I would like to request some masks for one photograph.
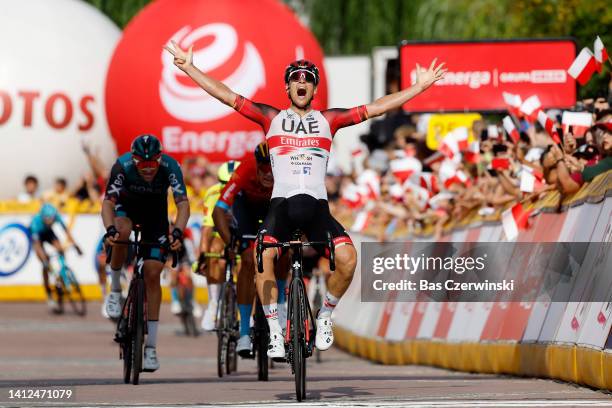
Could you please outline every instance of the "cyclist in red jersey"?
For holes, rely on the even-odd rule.
[[[324,180],[334,133],[344,127],[356,124],[398,108],[427,89],[444,76],[446,69],[434,59],[428,69],[423,69],[417,64],[415,83],[409,88],[384,96],[369,104],[347,109],[312,110],[311,103],[317,91],[319,76],[317,67],[309,61],[301,60],[290,63],[285,72],[285,89],[290,100],[289,109],[282,110],[260,103],[255,103],[233,92],[229,87],[205,74],[193,65],[192,48],[186,51],[172,41],[172,47],[166,46],[166,50],[174,55],[174,64],[209,94],[262,126],[269,146],[274,177],[274,187],[269,212],[264,221],[265,241],[284,241],[290,238],[292,231],[298,228],[304,232],[309,240],[324,240],[327,231],[331,233],[336,249],[336,270],[329,279],[324,303],[317,316],[315,346],[321,350],[327,350],[333,343],[333,336],[331,314],[336,305],[351,283],[356,265],[357,255],[349,236],[344,229],[330,214]],[[278,319],[277,303],[278,291],[274,281],[274,263],[279,251],[267,249],[263,255],[264,272],[257,275],[257,292],[262,302],[270,330],[270,343],[267,355],[273,358],[283,358],[285,354],[282,332]]]
[[[255,148],[254,155],[244,159],[221,192],[212,215],[217,230],[226,244],[230,243],[230,225],[227,215],[230,210],[232,215],[238,237],[245,235],[256,235],[260,227],[260,220],[264,219],[268,213],[274,182],[267,143],[262,142]],[[252,344],[250,336],[250,320],[255,292],[254,278],[255,270],[253,247],[249,242],[241,242],[239,249],[242,261],[237,283],[237,299],[240,316],[240,336],[237,346],[237,352],[243,357],[252,357]],[[284,268],[278,264],[276,284],[279,288],[279,314],[281,318],[285,315],[284,302],[284,289],[288,272],[288,264]]]

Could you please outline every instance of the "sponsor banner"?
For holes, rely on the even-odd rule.
[[[448,71],[444,79],[438,82],[425,93],[405,104],[404,108],[409,111],[470,111],[505,110],[509,107],[503,96],[504,92],[519,96],[524,100],[533,95],[538,95],[543,108],[568,108],[574,105],[576,100],[576,81],[567,74],[566,70],[572,63],[576,54],[575,43],[570,40],[525,40],[521,41],[443,42],[412,43],[408,41],[400,46],[401,81],[402,88],[408,88],[416,79],[416,63],[427,68],[435,57],[440,62],[445,61]]]
[[[30,242],[29,227],[32,217],[31,215],[0,215],[0,286],[13,286],[42,285],[42,266],[35,253]],[[83,253],[80,257],[73,248],[65,251],[66,263],[74,272],[79,283],[83,285],[98,284],[97,257],[97,251],[101,238],[105,231],[99,215],[79,215],[72,217],[64,217],[65,222]],[[44,244],[46,252],[50,255],[52,268],[58,271],[59,265],[56,252],[51,245]],[[194,236],[194,242],[199,243],[200,220],[194,217],[189,226]],[[54,232],[63,244],[67,243],[65,234],[61,227],[53,225]],[[205,281],[202,277],[194,275],[194,282],[199,286],[205,285]]]
[[[138,133],[149,132],[160,137],[167,153],[180,160],[189,155],[206,155],[212,162],[239,159],[252,150],[265,137],[259,125],[246,119],[232,109],[207,94],[173,64],[173,56],[162,48],[172,40],[185,49],[193,46],[194,64],[205,73],[229,86],[232,90],[247,98],[283,109],[289,106],[284,84],[284,70],[289,63],[297,59],[307,58],[318,66],[321,77],[313,104],[314,109],[327,108],[327,83],[322,52],[315,38],[286,6],[275,0],[248,0],[237,2],[220,2],[212,0],[161,0],[149,4],[128,25],[116,49],[108,72],[106,90],[106,107],[110,129],[120,151],[127,151],[132,140]],[[133,72],[139,72],[139,81],[133,81]],[[273,25],[260,24],[262,20],[274,21]]]

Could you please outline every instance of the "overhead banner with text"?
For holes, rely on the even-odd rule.
[[[434,58],[438,58],[438,63],[445,62],[448,71],[445,77],[425,92],[404,105],[404,109],[410,111],[493,111],[504,110],[508,107],[503,98],[503,92],[518,95],[524,100],[533,95],[538,95],[543,108],[568,108],[576,103],[576,81],[568,75],[566,70],[572,63],[576,54],[576,45],[571,39],[561,40],[520,40],[504,41],[415,43],[406,41],[400,45],[401,82],[403,88],[407,88],[415,80],[417,63],[426,69]]]

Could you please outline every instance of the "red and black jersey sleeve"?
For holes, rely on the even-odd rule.
[[[264,104],[253,102],[246,98],[240,95],[237,95],[233,108],[238,112],[247,118],[259,124],[263,128],[265,133],[268,132],[272,120],[280,111],[274,107]]]
[[[229,210],[233,204],[238,193],[243,190],[245,182],[247,182],[250,172],[256,171],[253,167],[248,165],[248,160],[244,160],[232,174],[231,178],[222,190],[216,205],[226,210]]]
[[[368,119],[367,109],[365,105],[358,106],[349,109],[337,108],[329,109],[322,112],[323,115],[327,120],[330,126],[331,135],[333,136],[339,129],[360,123]]]

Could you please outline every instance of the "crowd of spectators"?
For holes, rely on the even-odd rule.
[[[552,129],[546,130],[535,117],[515,112],[509,116],[518,131],[514,138],[507,132],[497,116],[475,121],[470,129],[455,129],[445,135],[437,135],[439,148],[436,152],[429,150],[425,138],[427,115],[410,115],[399,112],[372,125],[370,134],[362,137],[363,144],[355,153],[351,175],[333,174],[328,177],[328,189],[333,209],[341,220],[349,220],[354,231],[368,230],[375,231],[379,240],[386,240],[401,226],[406,233],[432,225],[435,236],[439,238],[449,221],[459,221],[476,212],[484,216],[493,215],[516,204],[537,200],[553,189],[559,191],[561,200],[568,195],[575,193],[586,183],[612,168],[612,112],[609,101],[604,97],[579,101],[572,111],[586,112],[592,116],[592,126],[581,129],[561,125],[561,111],[551,110],[544,113],[554,123]],[[385,135],[371,134],[382,130]],[[391,128],[393,137],[387,136]],[[399,115],[406,117],[398,121]]]

